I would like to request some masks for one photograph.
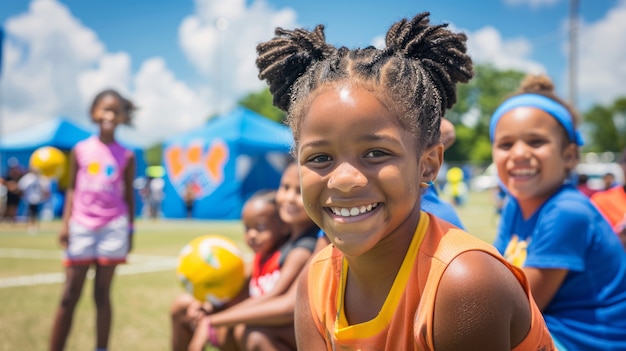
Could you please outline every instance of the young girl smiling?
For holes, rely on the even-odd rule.
[[[420,189],[435,179],[442,162],[443,146],[440,140],[440,122],[444,112],[456,102],[456,82],[466,82],[472,75],[472,63],[466,53],[465,36],[447,30],[445,25],[430,25],[427,12],[408,20],[401,20],[388,30],[385,49],[368,48],[360,49],[336,48],[326,43],[321,24],[312,31],[276,29],[276,38],[257,46],[260,77],[268,82],[276,105],[288,113],[288,120],[293,132],[305,207],[310,216],[326,233],[331,243],[314,257],[300,277],[295,317],[298,350],[460,350],[552,349],[552,343],[540,313],[533,300],[523,273],[506,262],[493,247],[420,209]]]
[[[578,148],[582,141],[577,131],[574,111],[554,94],[552,82],[546,76],[529,76],[523,81],[518,93],[505,101],[493,115],[490,126],[493,158],[501,183],[509,194],[509,199],[504,206],[495,245],[509,261],[523,268],[538,306],[542,311],[548,328],[560,350],[626,350],[626,255],[618,238],[587,197],[579,191],[571,181],[570,173],[578,162]]]

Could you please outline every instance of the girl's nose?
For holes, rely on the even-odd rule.
[[[529,151],[528,147],[525,143],[518,141],[512,146],[511,151],[511,155],[515,158],[524,158],[528,157],[529,153]]]
[[[256,237],[257,231],[253,229],[248,229],[245,234],[245,235],[249,240],[253,240]]]
[[[105,111],[103,114],[104,119],[111,121],[115,119],[115,113],[111,111]]]
[[[331,172],[328,182],[328,187],[332,189],[336,189],[344,192],[348,192],[353,189],[359,187],[364,187],[367,183],[367,178],[363,172],[353,165],[347,162],[342,162]]]
[[[298,197],[300,197],[299,189],[293,187],[286,191],[284,197],[289,201],[294,201],[298,199]]]

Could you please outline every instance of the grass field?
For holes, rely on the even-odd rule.
[[[181,247],[195,237],[211,233],[229,236],[245,247],[242,240],[242,225],[237,221],[209,221],[139,220],[136,226],[135,248],[127,264],[118,268],[113,287],[114,320],[109,350],[169,350],[170,323],[168,313],[170,303],[182,290],[175,277],[176,256]],[[28,233],[24,224],[0,224],[0,351],[29,350],[46,350],[54,312],[60,297],[63,279],[60,250],[55,239],[60,225],[59,221],[43,222],[37,234]],[[74,317],[74,323],[67,345],[67,351],[94,350],[95,332],[92,280],[86,283]],[[495,235],[495,217],[488,193],[471,193],[466,205],[457,210],[469,232],[490,243]]]

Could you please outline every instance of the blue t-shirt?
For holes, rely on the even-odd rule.
[[[505,204],[494,245],[509,261],[518,266],[546,269],[565,269],[569,271],[563,283],[543,313],[548,329],[555,338],[569,350],[626,350],[626,252],[610,226],[586,197],[571,185],[564,185],[529,218],[524,220],[517,202],[513,197]]]
[[[421,210],[425,211],[453,224],[461,229],[466,230],[454,208],[450,203],[446,202],[440,198],[434,185],[431,185],[424,190],[421,199]]]

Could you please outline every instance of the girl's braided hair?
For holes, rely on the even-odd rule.
[[[300,132],[299,127],[309,103],[319,92],[321,86],[334,86],[347,83],[364,88],[374,93],[381,102],[396,113],[402,126],[413,133],[422,146],[435,144],[439,139],[439,126],[446,109],[451,108],[456,101],[456,82],[468,82],[473,74],[472,62],[466,51],[466,36],[461,33],[454,33],[447,29],[447,24],[431,25],[428,18],[429,13],[425,12],[417,15],[411,20],[404,19],[392,25],[386,36],[386,48],[380,49],[373,47],[350,49],[343,47],[337,48],[325,42],[324,27],[320,24],[312,31],[302,29],[288,30],[277,27],[274,38],[257,46],[259,78],[268,82],[275,106],[287,112],[287,121],[293,132],[295,142],[299,141]]]

